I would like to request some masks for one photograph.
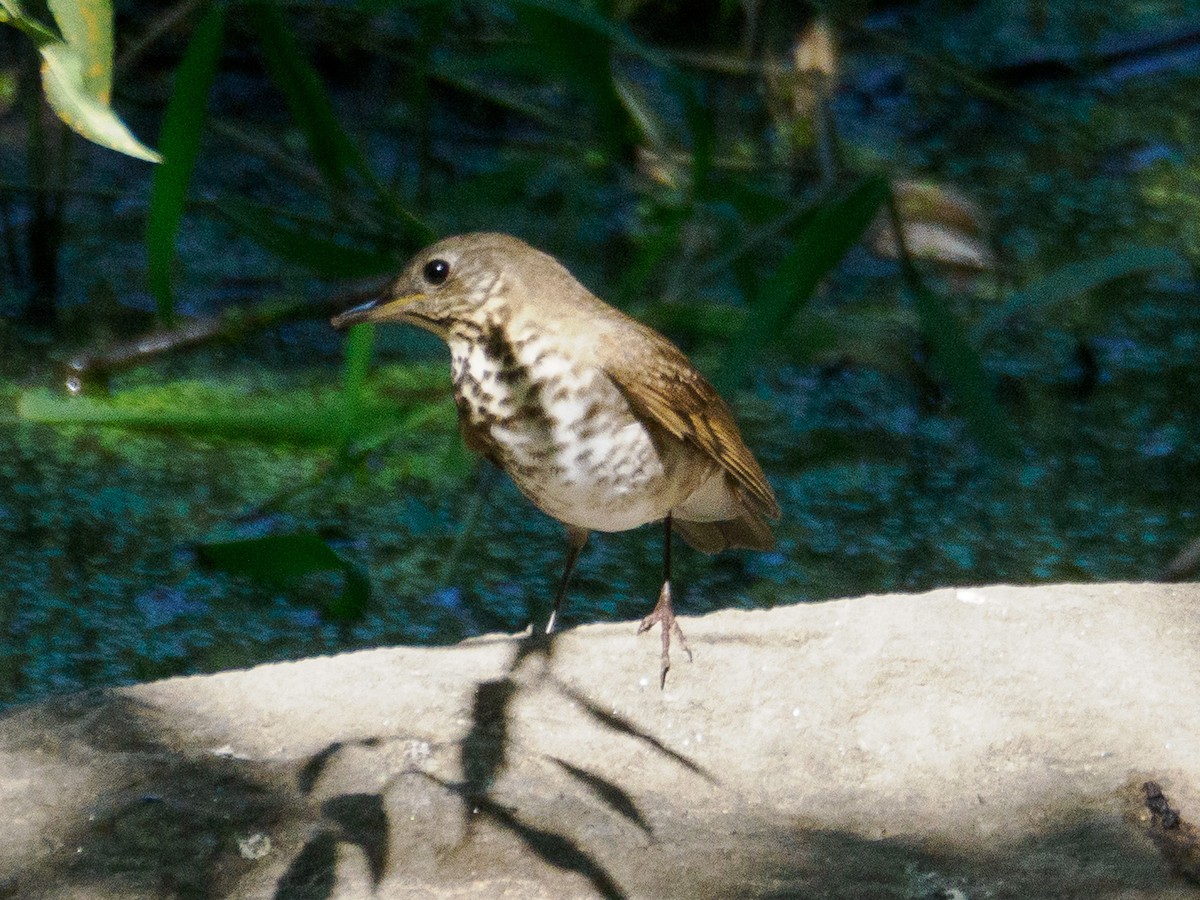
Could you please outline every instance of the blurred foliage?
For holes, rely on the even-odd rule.
[[[238,390],[234,384],[176,381],[160,386],[147,386],[121,391],[112,398],[70,397],[43,388],[23,393],[16,411],[25,421],[62,425],[96,425],[213,437],[255,440],[271,443],[339,449],[400,429],[436,426],[453,429],[453,410],[443,402],[420,401],[405,403],[374,391],[370,397],[361,382],[345,389],[328,388],[289,393],[276,390],[258,395]],[[444,372],[420,373],[432,382],[423,393],[446,396]]]
[[[198,548],[200,560],[207,565],[235,575],[243,575],[271,585],[287,585],[313,573],[333,572],[342,575],[342,589],[323,605],[323,613],[333,621],[350,621],[361,616],[370,598],[370,581],[361,569],[344,559],[316,534],[288,534],[203,544]]]
[[[117,4],[116,57],[108,2],[51,0],[45,10],[0,0],[7,29],[43,70],[0,72],[15,98],[0,109],[6,180],[0,187],[4,277],[0,310],[0,410],[11,409],[10,492],[0,483],[0,536],[21,545],[6,566],[40,552],[75,509],[97,510],[49,575],[9,572],[25,596],[129,598],[99,575],[126,557],[92,549],[91,530],[156,529],[163,544],[197,554],[128,579],[210,598],[305,596],[343,631],[312,633],[307,649],[383,639],[451,639],[492,627],[517,628],[539,602],[517,585],[549,566],[511,516],[484,516],[487,505],[525,509],[510,489],[484,480],[457,510],[476,470],[457,441],[441,351],[421,335],[357,328],[342,341],[326,329],[330,295],[366,292],[435,235],[478,229],[508,230],[557,255],[592,289],[677,339],[732,401],[785,506],[779,554],[716,564],[697,604],[754,603],[981,578],[1145,577],[1121,548],[1108,569],[1095,562],[1099,532],[1142,549],[1197,523],[1167,485],[1196,471],[1192,367],[1199,347],[1186,312],[1195,266],[1194,60],[1173,50],[1200,19],[1197,4],[1119,3],[1101,9],[1042,3],[851,3],[454,0]],[[590,551],[601,577],[580,571],[579,616],[620,615],[644,587],[604,549]],[[139,132],[157,130],[162,163],[152,169],[55,138],[41,98],[88,139],[151,159],[110,109],[114,82],[120,107]],[[43,387],[63,380],[58,363],[116,342],[120,369],[71,398]],[[216,319],[265,329],[208,327],[215,343],[136,360],[139,334]],[[214,487],[164,488],[188,496],[189,509],[153,512],[141,488],[185,461]],[[49,634],[66,612],[27,613],[0,602],[0,627]],[[103,464],[125,494],[115,499],[102,473],[81,500],[69,472]],[[154,615],[210,616],[155,592]],[[1113,480],[1133,458],[1140,464],[1136,501]],[[264,296],[311,316],[255,316]],[[404,595],[409,612],[382,611],[381,595]],[[1105,498],[1102,510],[1071,494],[1082,486]],[[240,662],[210,653],[199,666]],[[1127,397],[1096,392],[1125,384]]]
[[[760,357],[765,347],[807,301],[821,282],[849,249],[860,240],[869,224],[873,221],[886,197],[888,189],[886,180],[877,177],[866,180],[843,197],[831,198],[815,208],[799,222],[793,245],[767,282],[762,285],[753,299],[754,314],[745,322],[731,341],[718,381],[718,387],[732,387],[746,376],[752,363]]]
[[[165,111],[159,141],[166,161],[156,170],[151,193],[147,229],[147,260],[148,278],[162,324],[169,327],[174,324],[174,303],[171,280],[176,240],[206,117],[209,92],[214,78],[222,45],[224,26],[224,9],[215,4],[199,24],[176,73],[174,91]]]

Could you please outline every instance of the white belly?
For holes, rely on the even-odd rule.
[[[521,491],[545,513],[562,522],[589,530],[622,531],[664,518],[680,498],[667,474],[669,465],[644,426],[634,416],[623,396],[601,371],[575,368],[537,343],[522,348],[519,359],[521,377],[498,375],[479,345],[451,345],[455,391],[466,401],[460,403],[473,427],[486,429],[506,470]],[[536,407],[545,413],[531,416],[527,410]]]

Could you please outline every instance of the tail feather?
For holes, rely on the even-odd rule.
[[[775,539],[770,527],[764,520],[752,512],[744,511],[737,519],[711,522],[698,522],[672,519],[673,529],[678,532],[690,546],[702,552],[711,554],[732,548],[744,548],[763,551],[774,550]]]

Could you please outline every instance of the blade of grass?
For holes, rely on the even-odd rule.
[[[713,107],[701,93],[704,85],[680,75],[674,80],[683,100],[685,117],[691,136],[692,187],[694,199],[702,201],[707,200],[709,192],[709,178],[712,168],[716,143],[716,127]]]
[[[256,0],[246,6],[272,79],[283,94],[290,113],[303,135],[314,161],[328,185],[339,192],[345,190],[350,172],[357,172],[372,190],[381,206],[404,231],[406,250],[429,243],[437,236],[429,226],[406,209],[389,189],[376,177],[361,150],[341,125],[335,113],[333,103],[319,74],[304,56],[278,4],[272,0]]]
[[[639,127],[622,97],[612,63],[614,46],[642,54],[643,49],[623,28],[591,10],[555,0],[519,0],[512,5],[512,12],[527,37],[525,42],[504,44],[476,59],[461,59],[451,68],[462,75],[480,71],[510,74],[542,84],[557,83],[574,93],[588,108],[604,153],[610,159],[619,159],[639,138]],[[568,126],[576,131],[580,123],[576,120]]]
[[[23,420],[47,424],[115,427],[160,432],[191,434],[207,438],[225,438],[283,445],[337,447],[349,440],[363,440],[399,428],[431,428],[447,433],[454,428],[453,409],[446,404],[421,400],[405,403],[375,399],[362,401],[352,425],[348,429],[343,395],[336,391],[290,393],[256,397],[203,384],[177,382],[168,386],[128,390],[110,399],[94,397],[66,397],[44,390],[27,392],[19,398],[18,413]]]
[[[1023,310],[1044,311],[1058,307],[1083,295],[1098,287],[1128,276],[1159,270],[1188,275],[1188,263],[1177,251],[1165,247],[1132,247],[1097,258],[1067,264],[1013,294],[999,307],[974,326],[973,333],[978,341],[997,331],[1014,315]]]
[[[628,28],[603,16],[589,5],[563,0],[512,0],[515,8],[546,12],[550,17],[560,20],[561,24],[576,27],[582,32],[588,32],[612,44],[615,48],[640,58],[660,69],[667,70],[673,67],[667,55],[638,40]]]
[[[894,193],[889,189],[887,195],[888,212],[900,252],[899,260],[907,294],[917,311],[920,327],[932,351],[932,363],[946,381],[962,415],[981,446],[996,457],[1009,458],[1016,455],[1018,447],[1011,419],[997,400],[978,354],[971,344],[965,329],[940,297],[926,287],[912,260],[905,243],[902,223]]]
[[[869,177],[845,194],[820,204],[802,223],[795,237],[791,251],[782,259],[761,290],[743,328],[733,339],[715,379],[719,388],[730,388],[745,378],[751,363],[774,336],[780,334],[789,319],[804,306],[822,280],[861,238],[863,233],[876,216],[888,193],[888,183],[883,177]]]
[[[917,310],[921,329],[932,350],[932,362],[947,383],[968,426],[984,449],[999,457],[1013,457],[1018,448],[1011,419],[997,400],[978,354],[972,346],[965,330],[941,298],[920,282],[906,286],[906,291]]]
[[[159,141],[165,161],[155,172],[151,193],[147,229],[148,273],[151,291],[155,296],[159,318],[165,326],[172,327],[174,320],[174,302],[171,277],[176,251],[176,240],[206,117],[208,96],[216,71],[223,43],[224,13],[221,4],[214,4],[198,25],[175,75],[174,87],[164,118]]]
[[[344,188],[349,170],[365,171],[367,167],[361,154],[336,117],[332,102],[317,72],[303,56],[295,37],[278,5],[270,0],[260,0],[246,5],[245,10],[256,33],[270,76],[282,93],[290,113],[303,134],[314,162],[331,185]]]
[[[348,458],[351,444],[358,429],[358,424],[364,405],[364,386],[370,366],[373,346],[374,326],[370,324],[360,324],[351,328],[345,339],[345,357],[342,382],[344,433],[339,449],[339,456],[344,460]]]

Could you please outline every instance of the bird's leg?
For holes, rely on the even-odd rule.
[[[589,534],[588,530],[567,525],[567,534],[569,542],[564,569],[546,629],[546,634],[553,633],[570,578],[577,562],[580,553],[587,542]]]
[[[671,595],[671,564],[672,518],[669,513],[664,521],[663,583],[657,604],[652,612],[642,620],[638,630],[638,635],[658,624],[662,626],[662,649],[660,683],[660,689],[665,688],[665,680],[670,667],[669,649],[672,633],[678,640],[680,645],[687,654],[690,663],[692,659],[692,653],[674,614]]]

